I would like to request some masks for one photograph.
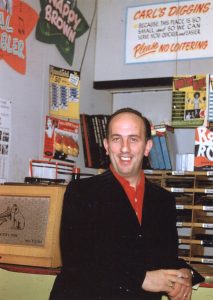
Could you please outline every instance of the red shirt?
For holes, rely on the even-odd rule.
[[[140,224],[142,223],[142,213],[143,203],[145,184],[145,176],[143,170],[141,170],[141,178],[136,188],[136,190],[134,187],[130,186],[129,182],[123,177],[118,174],[115,170],[111,164],[110,167],[110,168],[113,174],[120,183],[125,191],[132,206],[135,212],[137,217]]]

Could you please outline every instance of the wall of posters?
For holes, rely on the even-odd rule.
[[[192,1],[179,1],[149,5],[149,4],[127,8],[126,19],[126,30],[125,63],[138,63],[164,61],[191,59],[213,57],[213,38],[211,33],[211,29],[213,25],[213,15],[212,2],[203,0],[194,0]]]
[[[59,68],[54,66],[50,66],[49,71],[49,87],[50,109],[50,115],[58,117],[64,117],[74,119],[79,119],[79,105],[80,83],[80,72]]]
[[[7,100],[1,99],[0,100],[0,183],[2,183],[6,181],[8,176],[9,160],[9,151],[11,135],[11,102]]]

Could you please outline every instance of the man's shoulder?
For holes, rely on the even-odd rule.
[[[97,190],[103,187],[104,186],[112,184],[112,183],[115,179],[111,171],[109,170],[107,170],[101,174],[83,178],[79,180],[73,181],[71,181],[68,185],[68,189],[79,189],[83,191],[92,189],[91,190],[95,189]]]

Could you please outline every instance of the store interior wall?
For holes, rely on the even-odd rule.
[[[159,68],[155,68],[156,73],[153,73],[153,66],[146,68],[142,65],[132,66],[125,66],[122,54],[124,50],[124,23],[125,9],[127,5],[132,5],[138,1],[132,0],[112,1],[98,0],[99,7],[97,28],[95,22],[92,28],[81,76],[80,112],[89,114],[100,113],[108,114],[122,106],[131,106],[142,111],[148,117],[159,123],[163,119],[167,119],[170,114],[171,91],[153,92],[133,92],[129,93],[123,92],[117,93],[106,91],[93,90],[93,80],[112,80],[132,78],[158,77]],[[49,65],[76,70],[80,67],[87,38],[88,32],[76,40],[76,45],[73,65],[69,66],[61,56],[55,46],[42,43],[35,39],[35,28],[27,40],[27,67],[25,76],[15,71],[2,60],[0,60],[0,98],[12,100],[12,122],[11,126],[12,135],[9,168],[9,181],[22,181],[28,174],[29,159],[37,159],[42,157],[44,125],[45,116],[48,112],[48,77]],[[0,276],[1,300],[8,300],[16,298],[22,300],[30,299],[41,300],[47,300],[54,280],[54,276],[26,274],[11,272],[1,269]],[[212,60],[196,69],[194,63],[188,62],[177,64],[170,63],[163,69],[169,71],[166,76],[187,71],[194,73],[201,72],[207,73],[206,64],[212,67]],[[95,0],[78,0],[78,6],[90,25],[95,6]],[[194,295],[193,299],[213,299],[209,289],[199,289]],[[81,153],[77,162],[83,171],[91,171],[84,168],[84,164],[81,137],[79,137]],[[40,5],[38,0],[24,0],[39,13]],[[97,38],[97,46],[95,50],[96,38],[96,29],[98,29]],[[156,111],[156,105],[160,105],[159,111]],[[187,130],[183,133],[188,135]]]
[[[25,177],[29,175],[29,161],[32,159],[42,159],[43,141],[45,116],[48,114],[49,108],[48,90],[49,72],[49,65],[53,65],[59,67],[79,71],[83,58],[89,31],[85,33],[80,37],[76,39],[75,45],[74,60],[72,66],[68,65],[57,49],[55,45],[45,44],[35,39],[35,27],[26,41],[26,74],[22,75],[10,67],[4,60],[0,59],[0,98],[10,100],[12,104],[11,137],[11,141],[9,157],[9,168],[8,181],[17,182],[23,182]],[[112,109],[112,98],[111,94],[105,91],[98,91],[93,89],[95,54],[96,24],[96,16],[92,27],[81,71],[80,106],[80,112],[89,114],[100,113],[110,114]],[[90,26],[93,17],[96,0],[91,0],[89,2],[82,0],[78,0],[77,5]],[[83,172],[89,172],[84,167],[82,140],[80,134],[79,138],[80,150],[80,154],[76,162]],[[40,1],[36,0],[25,0],[39,15],[40,12]]]
[[[156,118],[156,111],[154,107],[163,100],[160,91],[154,100],[152,94],[141,92],[141,94],[128,93],[128,100],[125,100],[127,96],[120,93],[115,97],[113,92],[93,89],[93,81],[164,77],[172,76],[178,74],[203,74],[210,73],[213,66],[213,60],[209,59],[179,62],[154,63],[155,68],[153,73],[153,64],[136,64],[126,65],[124,61],[125,39],[125,16],[127,7],[138,4],[138,0],[109,1],[97,0],[98,8],[94,23],[92,27],[81,72],[80,107],[80,112],[91,114],[100,113],[109,114],[114,110],[123,106],[131,105],[138,109],[151,112],[150,118],[154,124],[163,121],[164,106],[162,105],[158,112],[159,118]],[[72,66],[68,65],[55,46],[39,42],[35,38],[35,28],[26,40],[27,56],[26,74],[22,75],[13,70],[4,60],[0,60],[0,98],[12,101],[11,143],[10,148],[8,181],[22,182],[28,174],[30,159],[42,159],[44,127],[45,116],[48,112],[49,106],[48,93],[49,65],[78,71],[82,63],[89,31],[76,40],[74,59]],[[78,6],[90,26],[96,3],[95,0],[86,1],[78,0]],[[76,162],[83,172],[92,172],[84,167],[82,139],[80,134],[79,138],[80,154]],[[30,6],[40,13],[40,2],[36,0],[25,0]],[[178,138],[189,135],[194,136],[194,130],[183,129],[178,131]],[[186,140],[190,142],[181,152],[192,152],[191,138]],[[168,93],[169,101],[167,105],[171,108],[171,98]],[[152,0],[146,0],[144,4],[154,3]],[[149,110],[151,102],[153,108]],[[138,96],[142,100],[137,100]]]

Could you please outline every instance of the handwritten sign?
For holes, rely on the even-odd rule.
[[[192,1],[186,1],[162,3],[151,5],[145,5],[127,8],[126,23],[126,44],[125,63],[139,63],[163,61],[190,59],[213,57],[213,40],[211,30],[213,23],[213,11],[211,1],[194,0]]]

